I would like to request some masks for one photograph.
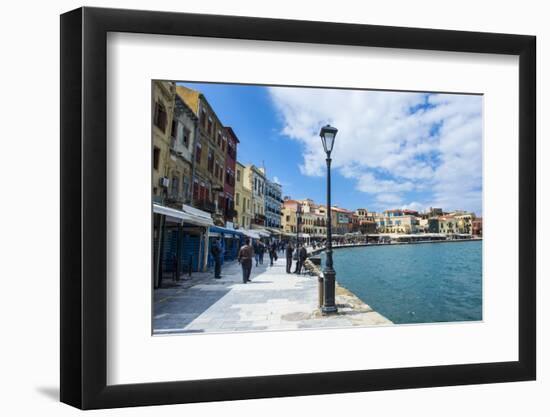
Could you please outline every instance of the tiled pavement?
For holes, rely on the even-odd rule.
[[[155,290],[154,305],[153,334],[250,331],[271,330],[285,330],[305,328],[345,327],[353,325],[365,325],[392,324],[389,321],[363,304],[361,309],[353,309],[346,302],[349,293],[337,297],[337,303],[344,302],[340,307],[340,313],[332,316],[321,316],[318,311],[317,300],[318,289],[317,277],[308,275],[285,274],[284,259],[280,258],[273,266],[269,266],[269,259],[264,260],[264,265],[253,266],[251,278],[252,282],[246,284],[242,283],[241,267],[236,261],[223,266],[221,279],[214,279],[211,273],[194,274],[191,280],[181,282],[170,287]]]

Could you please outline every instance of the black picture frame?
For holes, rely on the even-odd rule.
[[[61,401],[82,409],[90,409],[321,394],[534,380],[536,376],[536,164],[536,38],[532,36],[274,19],[96,8],[84,7],[61,15],[61,283],[60,287],[61,353]],[[106,50],[108,32],[119,32],[327,44],[516,55],[519,59],[519,215],[522,225],[519,229],[519,361],[505,362],[300,374],[295,374],[108,386],[106,382],[107,368],[107,287],[106,283],[107,205],[107,93]]]

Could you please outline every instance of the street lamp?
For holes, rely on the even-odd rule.
[[[299,202],[297,201],[296,220],[296,246],[298,249],[299,243],[300,224],[301,222],[301,206]]]
[[[333,267],[332,248],[332,235],[331,212],[331,155],[336,135],[338,130],[330,125],[327,125],[321,128],[320,135],[324,150],[326,154],[327,174],[327,232],[326,255],[326,263],[324,271],[324,278],[323,283],[324,287],[323,296],[323,304],[321,309],[323,314],[329,314],[338,312],[335,302],[335,279],[336,273]]]

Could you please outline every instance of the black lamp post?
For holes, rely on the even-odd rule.
[[[326,255],[326,263],[324,271],[324,290],[322,310],[322,314],[329,314],[338,312],[335,302],[335,279],[336,273],[333,267],[332,248],[332,235],[331,212],[331,154],[337,132],[337,129],[329,125],[325,125],[320,131],[320,135],[324,149],[326,153],[327,173],[327,232]]]
[[[297,201],[296,220],[296,240],[297,238],[296,247],[300,246],[299,245],[299,235],[300,231],[301,215],[301,206],[299,202]]]

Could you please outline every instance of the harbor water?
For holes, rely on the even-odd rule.
[[[333,251],[333,258],[339,284],[351,291],[375,310],[397,324],[469,321],[482,320],[482,241],[389,245],[337,249]],[[323,265],[327,256],[322,254]]]

